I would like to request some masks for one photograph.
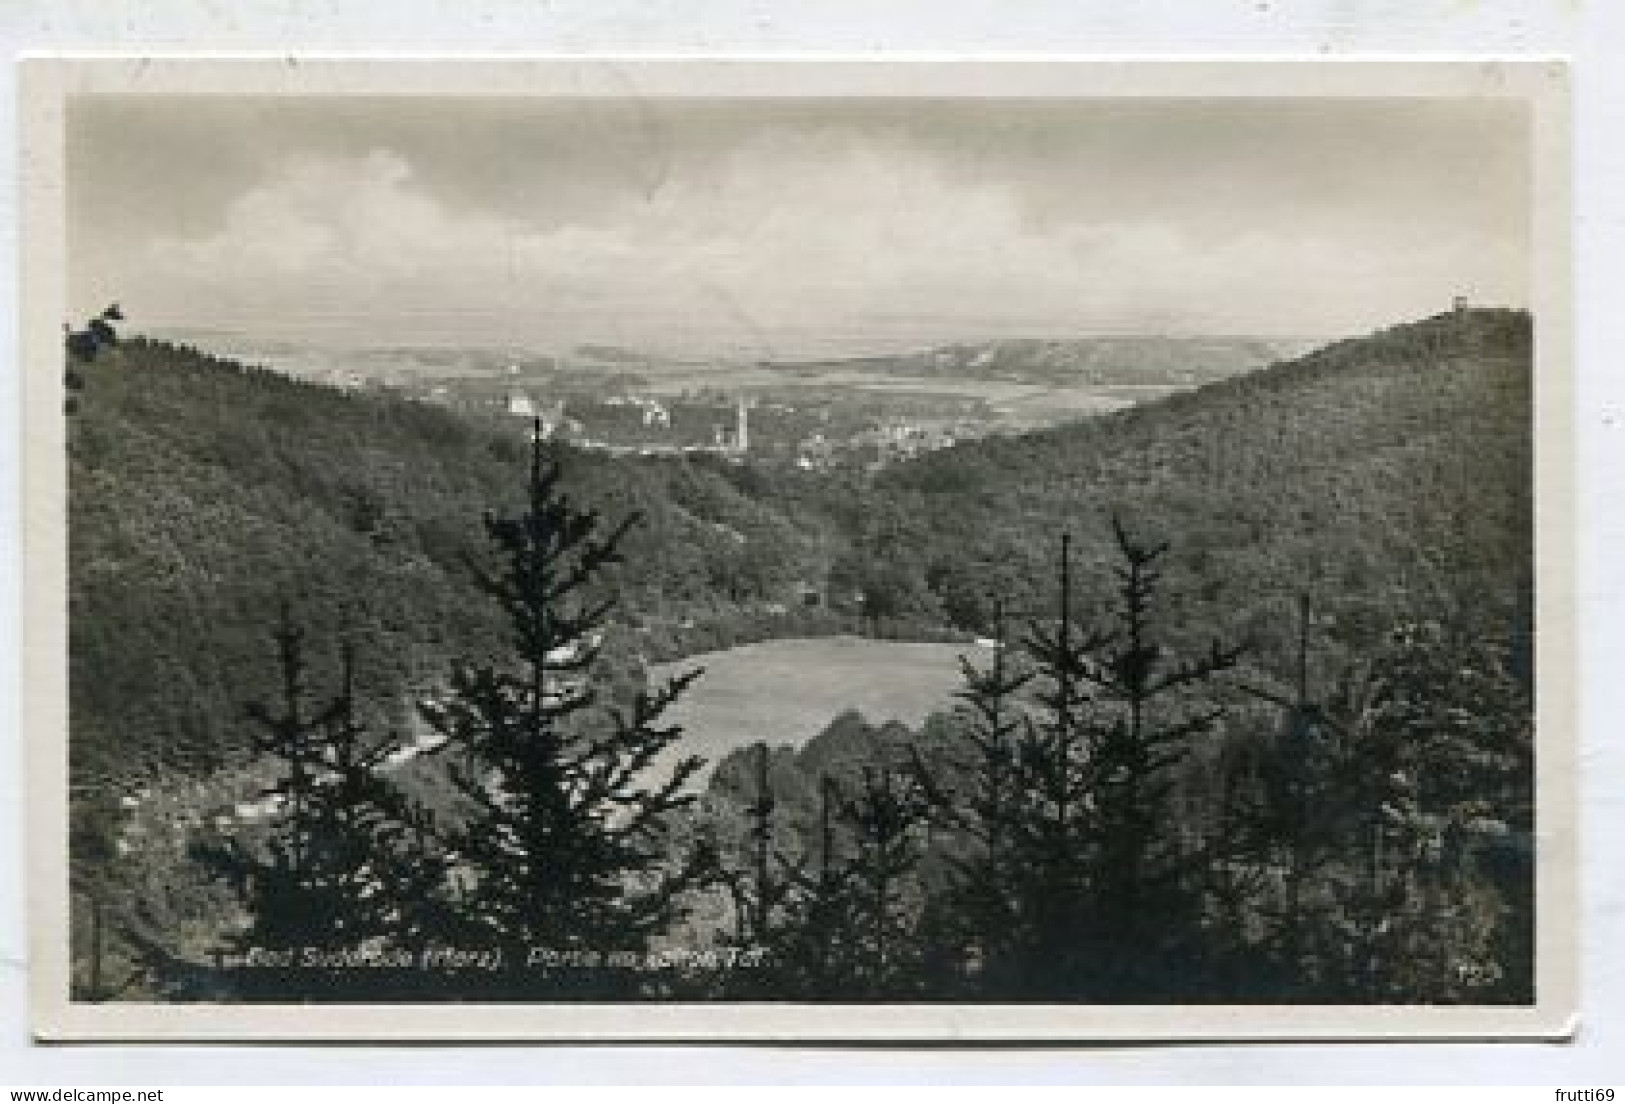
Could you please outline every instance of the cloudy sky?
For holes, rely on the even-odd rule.
[[[918,346],[978,337],[1121,332],[1340,336],[1439,311],[1459,292],[1485,303],[1524,305],[1529,273],[1527,121],[1520,105],[1487,101],[552,101],[150,98],[76,100],[68,123],[70,296],[80,311],[120,299],[135,329],[208,328],[312,343],[529,345],[548,349],[590,340],[655,350],[776,356]]]

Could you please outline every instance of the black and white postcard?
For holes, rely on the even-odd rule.
[[[22,67],[28,722],[36,1031],[44,1038],[1008,1040],[1561,1037],[1576,1011],[1567,72],[1547,62],[50,59]]]

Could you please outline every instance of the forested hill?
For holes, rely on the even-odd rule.
[[[1098,611],[1117,600],[1113,515],[1142,539],[1170,542],[1158,598],[1159,632],[1197,647],[1213,636],[1248,642],[1248,681],[1293,672],[1300,595],[1311,600],[1310,661],[1314,685],[1326,693],[1358,660],[1369,660],[1402,626],[1428,623],[1464,657],[1486,645],[1526,680],[1531,589],[1530,318],[1521,312],[1480,310],[1442,316],[1332,345],[1304,357],[1144,406],[1039,433],[974,442],[888,469],[851,509],[853,546],[835,567],[878,602],[900,611],[925,610],[975,632],[991,632],[993,600],[1002,601],[1017,640],[1027,619],[1054,616],[1060,533],[1073,536],[1075,598]],[[842,738],[814,742],[820,770],[851,756],[851,732],[863,726],[849,719],[832,727]],[[713,774],[721,791],[753,777],[750,755],[740,751]]]
[[[1224,625],[1277,652],[1285,650],[1291,598],[1307,593],[1317,609],[1317,635],[1359,651],[1402,619],[1435,620],[1465,634],[1516,639],[1528,611],[1531,540],[1531,319],[1522,311],[1474,310],[1444,315],[1328,346],[1304,357],[1115,414],[1020,437],[990,439],[928,456],[886,472],[877,483],[852,563],[896,603],[938,602],[945,618],[966,626],[987,626],[994,596],[1019,613],[1053,609],[1054,559],[1061,530],[1074,534],[1081,585],[1099,597],[1110,583],[1111,514],[1147,538],[1172,541],[1166,592],[1177,621],[1210,630]]]
[[[355,642],[364,695],[404,721],[407,691],[443,677],[452,658],[487,654],[501,646],[491,605],[474,587],[465,557],[485,550],[482,515],[522,498],[528,446],[524,422],[479,424],[380,392],[346,393],[162,343],[132,340],[85,368],[87,383],[70,422],[71,695],[74,770],[80,776],[140,777],[159,767],[205,770],[240,756],[246,737],[242,703],[271,691],[277,610],[284,601],[307,632],[314,672],[328,673],[340,638]],[[749,474],[718,461],[660,462],[607,458],[571,451],[563,458],[567,486],[612,523],[637,510],[645,519],[626,545],[628,564],[619,572],[624,608],[644,622],[641,647],[670,650],[679,625],[725,633],[802,580],[827,574],[833,534],[741,490]],[[700,637],[696,650],[720,642]]]

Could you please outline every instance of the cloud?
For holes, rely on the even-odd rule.
[[[357,339],[382,333],[537,343],[613,340],[649,348],[729,349],[779,356],[848,342],[908,345],[993,334],[1063,334],[1105,329],[1330,333],[1440,309],[1457,290],[1515,302],[1524,295],[1523,255],[1516,235],[1492,241],[1464,226],[1321,212],[1300,219],[1249,208],[1245,198],[1117,218],[1111,203],[1084,193],[1070,208],[1036,210],[1019,181],[963,167],[915,143],[867,141],[847,131],[815,129],[758,132],[702,159],[680,158],[648,186],[618,191],[586,211],[549,210],[545,193],[528,207],[481,208],[428,187],[407,152],[387,148],[293,155],[232,200],[213,229],[189,237],[177,231],[148,237],[105,271],[128,303],[152,317],[296,329],[323,325]]]

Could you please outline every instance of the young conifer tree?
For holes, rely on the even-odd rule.
[[[979,668],[961,656],[959,745],[936,749],[930,762],[911,744],[912,770],[934,818],[952,837],[968,838],[969,847],[951,849],[947,855],[952,881],[946,891],[933,901],[936,938],[949,944],[932,950],[950,972],[964,972],[980,985],[1002,987],[1001,974],[1011,966],[1012,938],[1019,921],[1015,871],[1011,859],[1011,825],[1019,797],[1015,790],[1015,749],[1025,720],[1020,695],[1034,676],[1009,654],[1002,603],[994,602],[994,648],[989,667]]]
[[[888,768],[865,767],[857,793],[843,805],[843,818],[850,830],[854,848],[846,872],[850,906],[846,936],[853,949],[856,969],[847,995],[859,999],[895,998],[909,993],[918,981],[919,943],[914,937],[921,890],[917,876],[923,852],[917,830],[923,826],[928,805],[911,775]]]
[[[1260,798],[1249,826],[1260,844],[1253,858],[1277,874],[1278,892],[1258,894],[1253,911],[1268,922],[1268,935],[1260,949],[1269,965],[1255,973],[1268,976],[1275,995],[1284,1000],[1330,999],[1335,990],[1328,988],[1334,919],[1326,910],[1333,896],[1319,890],[1326,872],[1345,858],[1351,841],[1361,836],[1350,814],[1355,781],[1339,746],[1346,731],[1312,690],[1310,668],[1312,615],[1309,595],[1299,595],[1296,604],[1296,639],[1291,689],[1285,692],[1246,686],[1244,691],[1279,708],[1280,724],[1261,774]]]
[[[780,928],[782,910],[789,892],[788,861],[775,847],[776,828],[774,815],[778,804],[770,778],[770,749],[764,741],[753,747],[755,797],[743,810],[747,820],[744,854],[738,864],[721,871],[721,878],[731,897],[734,915],[734,939],[741,947],[765,947],[773,944]]]
[[[1107,645],[1104,633],[1080,631],[1073,608],[1070,535],[1062,534],[1059,564],[1058,616],[1052,626],[1032,625],[1026,645],[1034,667],[1036,709],[1023,717],[1012,757],[1009,800],[998,813],[1004,824],[998,831],[1005,842],[1010,909],[1004,945],[986,964],[986,983],[994,988],[1005,984],[1012,995],[1079,995],[1083,977],[1092,967],[1087,943],[1099,857],[1092,815],[1095,806],[1096,770],[1089,756],[1091,697],[1085,675],[1094,653]]]
[[[396,785],[388,772],[405,761],[410,748],[393,733],[381,739],[372,735],[358,717],[354,651],[347,641],[341,651],[341,686],[331,715],[323,727],[315,824],[329,864],[344,875],[343,883],[356,894],[349,923],[352,941],[376,940],[410,952],[419,948],[452,921],[446,894],[450,865],[434,814]],[[375,979],[406,981],[399,973],[380,972]]]
[[[685,757],[666,777],[647,780],[652,765],[680,738],[681,730],[661,718],[698,675],[698,670],[636,694],[630,704],[599,707],[594,676],[613,600],[591,594],[603,571],[622,561],[620,547],[637,516],[602,534],[598,514],[577,507],[561,489],[559,465],[548,457],[538,424],[533,437],[526,503],[515,516],[487,516],[484,527],[495,552],[492,568],[475,567],[477,585],[499,606],[509,625],[511,656],[501,663],[458,664],[443,698],[420,706],[426,722],[447,738],[453,780],[472,810],[450,841],[465,887],[460,906],[474,933],[503,952],[503,966],[517,969],[496,985],[546,991],[594,991],[620,975],[616,970],[523,970],[529,948],[599,953],[638,952],[679,917],[682,895],[714,877],[714,862],[700,850],[677,862],[668,855],[668,817],[695,799],[682,791],[702,761]]]
[[[815,838],[795,860],[779,856],[784,874],[780,919],[769,931],[767,964],[762,976],[751,979],[738,995],[755,995],[764,992],[779,998],[834,999],[850,996],[856,991],[862,956],[856,935],[854,871],[841,842],[843,802],[834,778],[821,774]]]
[[[253,839],[255,823],[228,840],[202,845],[201,857],[238,890],[251,922],[230,941],[234,957],[258,955],[237,974],[244,997],[355,997],[390,972],[347,965],[334,956],[376,953],[408,944],[444,869],[442,857],[429,845],[428,819],[384,774],[385,763],[402,747],[393,737],[374,738],[357,717],[351,649],[344,647],[340,690],[331,700],[314,705],[308,685],[304,636],[283,606],[276,638],[282,691],[276,708],[258,700],[246,712],[257,727],[254,747],[276,765],[280,774],[262,793],[258,808],[267,821],[263,839]]]
[[[1187,847],[1172,823],[1175,774],[1198,739],[1213,733],[1224,712],[1212,699],[1194,700],[1219,675],[1236,667],[1244,648],[1213,640],[1203,654],[1181,661],[1159,637],[1154,608],[1167,543],[1148,545],[1133,539],[1115,516],[1111,523],[1121,563],[1115,568],[1118,602],[1113,621],[1077,671],[1096,699],[1094,716],[1087,729],[1091,800],[1088,812],[1096,862],[1092,878],[1092,926],[1100,959],[1095,974],[1099,993],[1109,999],[1152,999],[1178,996],[1188,977],[1199,914],[1199,879],[1207,860]]]
[[[765,742],[755,745],[755,798],[743,809],[747,825],[742,844],[732,863],[725,863],[720,878],[730,893],[734,919],[733,930],[726,940],[736,947],[760,956],[758,965],[726,975],[721,991],[735,999],[806,997],[827,991],[829,978],[846,976],[833,942],[845,916],[846,901],[833,839],[835,805],[828,777],[822,779],[818,842],[806,841],[796,854],[788,855],[777,846],[781,838],[794,840],[795,830],[783,830],[774,817],[779,804],[771,782],[769,748]]]
[[[923,903],[919,869],[923,853],[919,835],[928,807],[910,772],[866,766],[849,797],[842,794],[840,785],[827,775],[820,778],[816,839],[794,860],[779,855],[785,875],[782,903],[767,934],[767,966],[760,976],[742,978],[735,986],[735,996],[769,995],[783,999],[874,1000],[915,993],[921,980],[917,918]]]
[[[1113,518],[1118,556],[1115,614],[1105,627],[1082,631],[1073,610],[1070,540],[1062,536],[1057,619],[1050,625],[1034,625],[1028,643],[1039,687],[1016,742],[1001,836],[1006,851],[1011,909],[1003,962],[988,972],[988,983],[1028,997],[1050,995],[1111,1001],[1166,999],[1190,983],[1185,961],[1195,943],[1204,856],[1190,852],[1173,827],[1176,773],[1195,740],[1214,729],[1222,713],[1211,701],[1190,701],[1239,660],[1241,649],[1215,643],[1199,658],[1180,662],[1159,638],[1153,614],[1165,545],[1141,545]]]

